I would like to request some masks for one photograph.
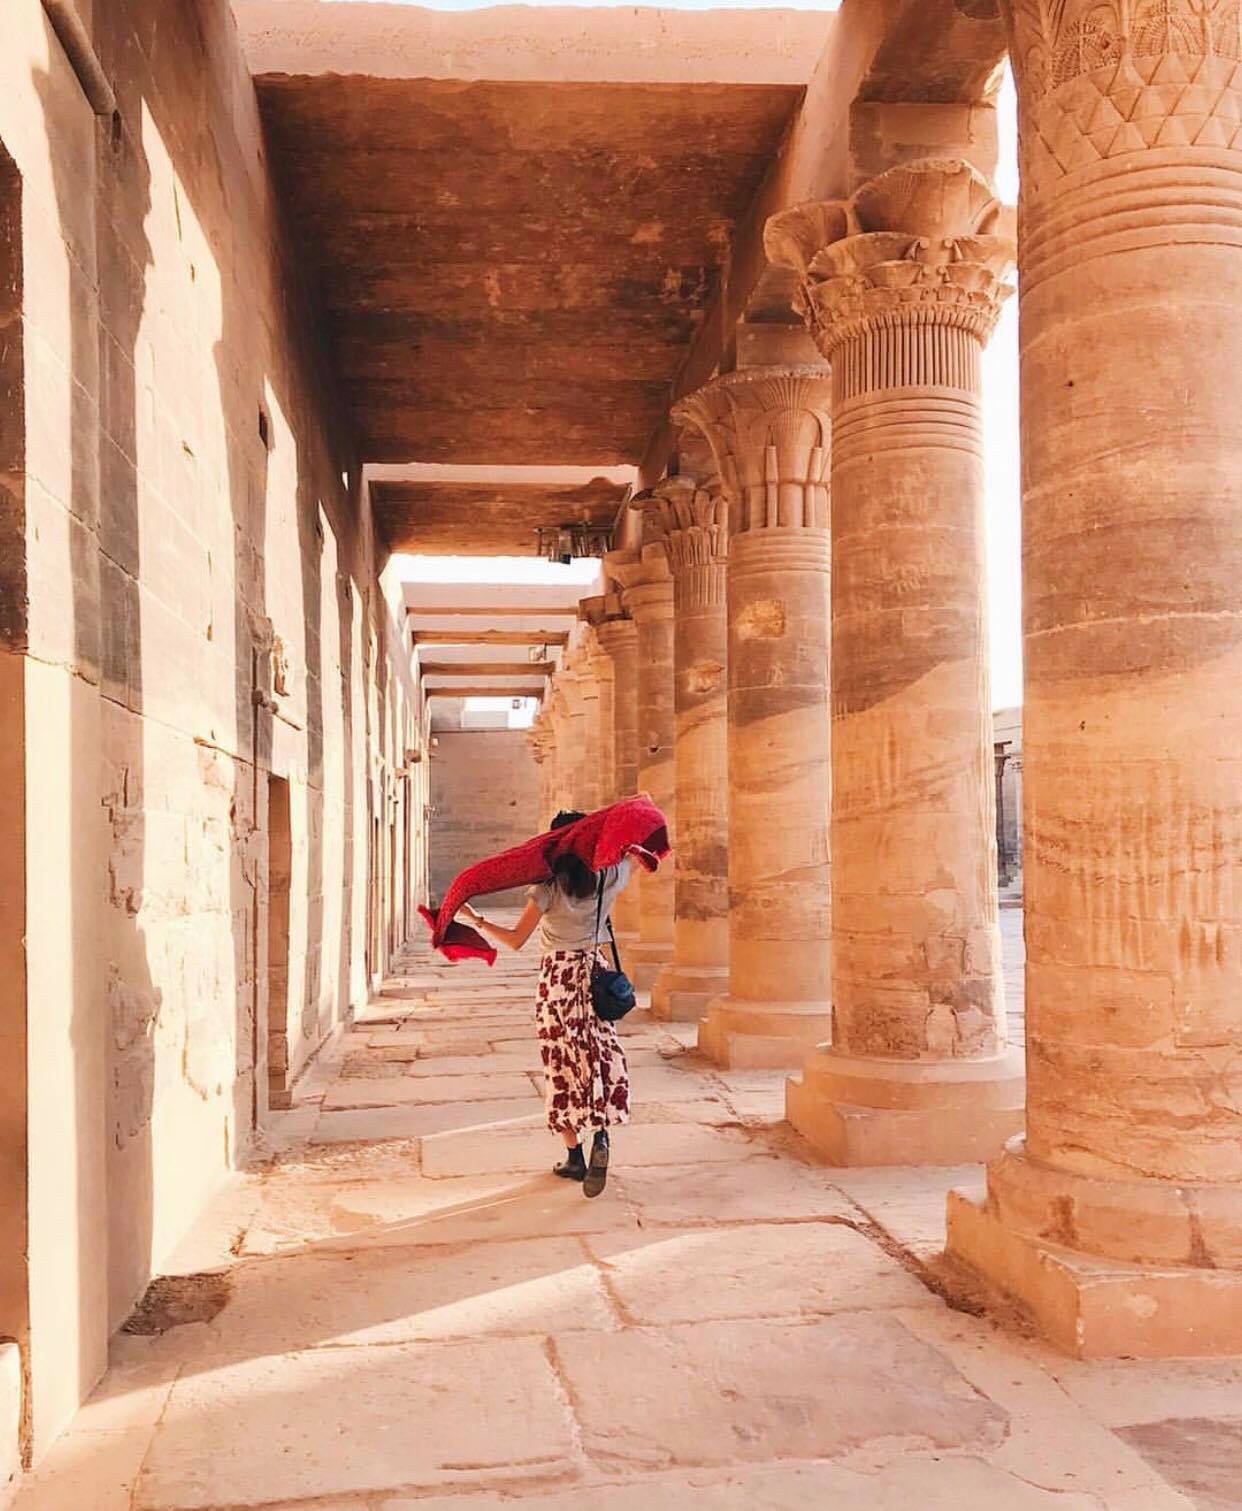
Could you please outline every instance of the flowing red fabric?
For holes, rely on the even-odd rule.
[[[454,921],[456,912],[474,897],[547,881],[556,858],[572,852],[594,872],[618,864],[624,856],[631,855],[650,872],[671,852],[664,813],[644,795],[598,810],[569,825],[544,833],[465,869],[451,882],[437,914],[422,906],[418,910],[432,931],[432,945],[449,960],[480,959],[494,965],[496,950],[476,930]]]

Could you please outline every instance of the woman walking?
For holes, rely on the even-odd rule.
[[[501,927],[467,906],[459,914],[493,939],[519,951],[538,927],[542,955],[536,1009],[544,1076],[548,1128],[562,1137],[568,1154],[553,1170],[559,1177],[582,1182],[585,1196],[597,1197],[605,1188],[610,1152],[608,1127],[629,1121],[629,1077],[626,1059],[613,1024],[599,1018],[593,1008],[591,982],[600,932],[604,932],[612,904],[629,879],[631,864],[628,859],[597,873],[571,852],[555,859],[550,880],[528,888],[526,907],[514,928]],[[585,817],[581,812],[563,811],[554,818],[551,829],[560,829]],[[589,1158],[584,1153],[581,1138],[586,1130],[594,1130]]]

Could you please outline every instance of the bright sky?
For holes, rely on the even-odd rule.
[[[1010,300],[984,359],[984,411],[992,690],[994,707],[1001,708],[1022,702],[1017,313],[1017,298]],[[533,558],[471,565],[458,558],[451,570],[447,558],[432,559],[426,576],[410,580],[500,581],[542,583],[580,581],[563,575],[565,570]],[[1017,202],[1016,105],[1008,74],[999,101],[1001,152],[996,188],[1003,201]],[[427,9],[468,10],[484,8],[492,0],[430,0]],[[840,0],[785,0],[784,8],[836,10]],[[711,0],[662,0],[666,8],[697,10],[714,8]],[[783,8],[769,0],[730,0],[731,7],[761,10]],[[628,0],[556,0],[567,5],[625,4]],[[579,563],[570,571],[583,568],[588,584],[594,577],[593,563]],[[485,575],[504,570],[504,578]]]

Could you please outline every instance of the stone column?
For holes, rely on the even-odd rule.
[[[1056,1344],[1080,1356],[1242,1354],[1242,419],[1234,378],[1242,355],[1242,101],[1238,7],[1179,3],[1109,8],[1072,0],[1060,6],[1007,6],[1023,139],[1021,296],[1025,685],[1023,742],[1028,1133],[989,1169],[986,1203],[955,1195],[949,1209],[949,1252],[1025,1303]]]
[[[1005,215],[983,178],[964,161],[936,160],[896,167],[866,184],[848,201],[801,206],[767,223],[768,256],[800,274],[799,302],[818,347],[833,368],[832,659],[833,1043],[808,1058],[787,1096],[788,1119],[830,1163],[848,1165],[964,1164],[995,1155],[1022,1126],[1022,1055],[1006,1048],[996,875],[994,777],[986,628],[980,356],[1008,289],[1000,280],[1014,260],[1012,239],[997,228]]]
[[[596,806],[603,807],[615,800],[616,784],[615,761],[615,691],[613,665],[610,657],[605,653],[593,626],[588,625],[585,631],[584,651],[585,663],[595,690],[595,725],[592,737],[593,758],[597,764]]]
[[[676,406],[676,421],[702,430],[711,444],[729,507],[727,695],[729,855],[729,992],[712,1003],[699,1031],[700,1048],[725,1066],[791,1066],[830,1032],[829,889],[829,439],[830,379],[825,367],[749,369],[721,377]]]
[[[606,558],[607,573],[623,585],[622,599],[637,628],[637,787],[648,793],[668,818],[670,834],[676,840],[675,825],[673,675],[673,583],[665,551],[660,544],[644,544],[641,552],[610,552]],[[650,990],[661,967],[672,959],[675,897],[673,867],[665,863],[654,873],[643,873],[639,879],[639,941],[629,947],[630,972],[639,990]]]
[[[540,790],[538,822],[542,827],[555,811],[553,804],[553,792],[555,780],[554,759],[554,741],[545,711],[542,707],[528,731],[528,738],[539,773]]]
[[[677,844],[673,854],[675,902],[673,961],[661,970],[652,988],[652,1010],[659,1018],[696,1021],[705,1014],[709,1001],[728,987],[728,867],[726,674],[728,633],[726,607],[727,512],[717,479],[714,492],[685,477],[673,477],[657,485],[632,506],[643,511],[647,533],[663,542],[673,576],[674,618],[674,693]]]
[[[574,752],[571,740],[571,716],[563,679],[559,671],[551,678],[546,705],[552,732],[553,774],[550,786],[551,806],[543,821],[548,823],[558,810],[568,807],[572,803],[571,790],[576,782]]]
[[[612,664],[613,800],[631,797],[638,791],[638,742],[637,719],[638,659],[637,626],[624,612],[619,596],[610,594],[593,601],[592,620],[598,642]],[[614,926],[621,942],[628,948],[638,940],[640,932],[640,878],[635,877],[617,899],[613,909]]]

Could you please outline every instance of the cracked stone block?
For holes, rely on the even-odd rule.
[[[562,1391],[542,1346],[531,1339],[315,1350],[275,1356],[262,1355],[217,1369],[185,1373],[173,1390],[165,1416],[156,1432],[133,1501],[133,1511],[203,1511],[217,1507],[251,1507],[379,1492],[484,1489],[491,1483],[565,1476],[575,1465],[573,1425]]]
[[[871,1239],[838,1222],[809,1222],[683,1230],[645,1229],[625,1239],[588,1237],[587,1248],[605,1263],[611,1286],[629,1319],[649,1325],[727,1318],[811,1316],[855,1309],[871,1310],[940,1305],[936,1297]],[[683,1285],[686,1275],[694,1276],[693,1286]],[[754,1283],[758,1274],[765,1276],[762,1286]]]
[[[610,1470],[715,1465],[765,1460],[836,1458],[865,1451],[880,1462],[914,1449],[986,1453],[1003,1442],[1009,1424],[1006,1412],[975,1390],[946,1357],[888,1315],[860,1312],[803,1322],[732,1321],[628,1330],[620,1335],[564,1334],[554,1342],[582,1427],[583,1448],[597,1464]],[[630,1382],[620,1394],[617,1381]]]

